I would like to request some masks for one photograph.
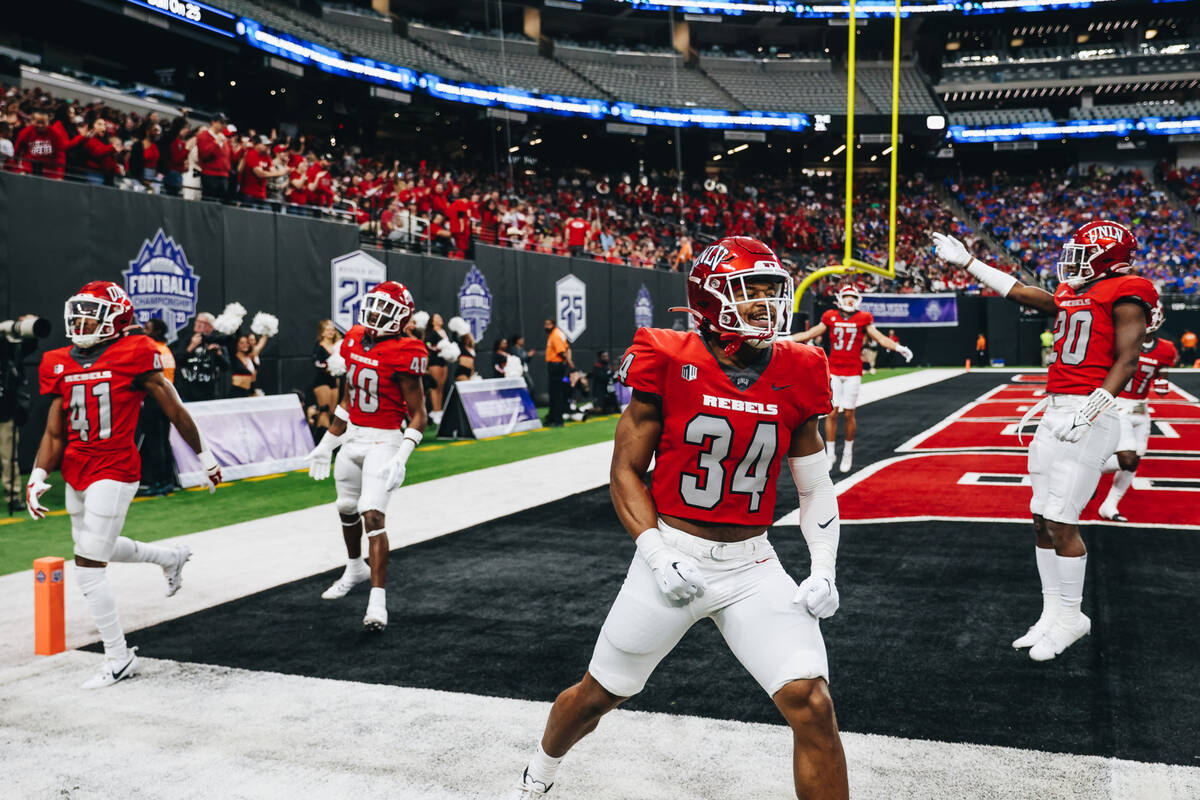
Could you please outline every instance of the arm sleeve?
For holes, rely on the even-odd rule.
[[[829,475],[825,452],[819,452],[811,455],[787,459],[799,495],[800,527],[810,551],[811,565],[811,574],[834,579],[836,574],[836,559],[840,536],[840,524],[836,493]]]
[[[666,366],[668,359],[663,348],[657,345],[652,329],[642,328],[636,331],[633,342],[624,354],[616,374],[621,382],[632,389],[662,396],[664,392]]]

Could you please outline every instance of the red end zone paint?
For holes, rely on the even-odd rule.
[[[839,511],[844,521],[916,518],[987,519],[1006,521],[1030,521],[1029,504],[1032,495],[1024,454],[988,454],[972,453],[928,454],[921,453],[891,459],[869,467],[843,484],[839,497]],[[1200,458],[1147,457],[1142,460],[1134,486],[1124,497],[1120,511],[1135,524],[1200,527]],[[1095,511],[1111,485],[1111,475],[1104,476],[1081,518],[1085,521],[1101,521]]]
[[[1033,385],[1022,386],[1014,384],[999,388],[986,396],[986,400],[1006,400],[1010,401],[1031,400],[1039,400],[1046,396],[1044,389]],[[1195,403],[1196,399],[1173,388],[1165,395],[1161,396],[1155,395],[1156,399],[1189,403]]]
[[[903,451],[948,450],[1003,450],[1026,451],[1035,429],[1036,419],[1027,422],[1025,433],[1019,442],[1017,432],[1017,420],[972,419],[963,417],[906,443]],[[1149,446],[1150,452],[1173,453],[1200,453],[1200,419],[1189,421],[1175,422],[1153,419]]]
[[[1037,403],[1033,398],[1026,400],[990,400],[979,402],[970,407],[961,415],[960,419],[1003,419],[1018,420]],[[1200,405],[1188,402],[1151,400],[1149,405],[1152,417],[1165,420],[1200,420]]]

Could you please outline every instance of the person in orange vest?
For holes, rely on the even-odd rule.
[[[983,332],[980,332],[977,337],[975,345],[975,358],[980,365],[986,364],[987,346],[986,338]]]
[[[1181,354],[1181,364],[1185,365],[1192,364],[1194,365],[1197,359],[1197,334],[1190,330],[1185,330],[1180,338]]]

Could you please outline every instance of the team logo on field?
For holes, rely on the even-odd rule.
[[[574,342],[586,329],[586,284],[572,273],[556,281],[556,323],[570,342]]]
[[[691,381],[695,380],[698,376],[698,367],[692,364],[684,364],[681,369],[681,376],[684,380]]]
[[[458,305],[459,315],[469,324],[472,335],[477,342],[481,340],[492,316],[492,297],[485,278],[476,266],[472,265],[463,282],[458,294]]]
[[[179,245],[160,228],[152,239],[145,240],[136,258],[129,262],[129,269],[122,272],[126,291],[135,309],[136,322],[143,324],[152,318],[159,318],[165,323],[167,342],[175,342],[179,332],[196,313],[198,277],[187,261],[183,248]]]
[[[361,303],[366,294],[375,286],[387,279],[386,266],[381,262],[359,250],[331,259],[332,283],[332,301],[331,320],[338,329],[344,332],[357,323]]]
[[[635,325],[637,328],[652,327],[653,323],[653,302],[649,291],[643,283],[640,288],[637,294],[634,305],[634,315]]]

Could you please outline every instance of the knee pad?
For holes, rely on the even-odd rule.
[[[105,567],[86,567],[76,566],[74,572],[76,580],[85,597],[101,588],[107,583]]]
[[[352,516],[358,518],[361,516],[358,508],[358,498],[344,500],[340,498],[334,504],[339,515],[348,517]]]

